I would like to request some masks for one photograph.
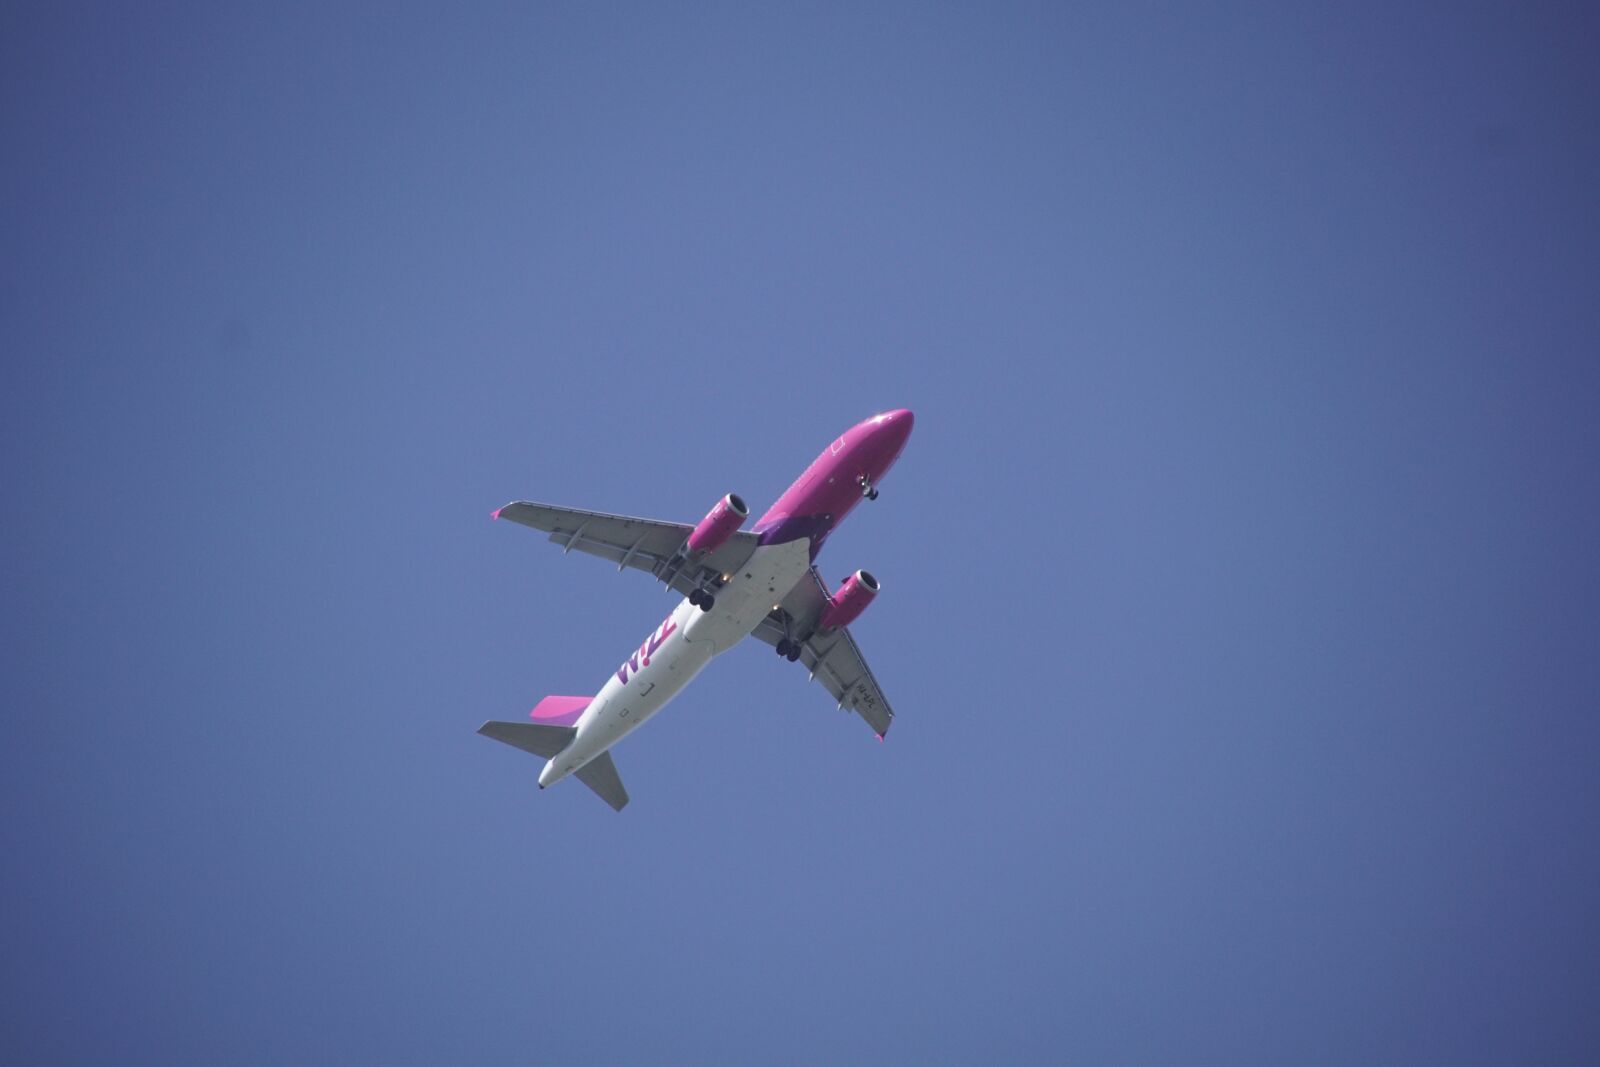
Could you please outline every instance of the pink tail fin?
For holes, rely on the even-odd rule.
[[[531,710],[530,717],[534,722],[547,725],[568,726],[574,725],[585,710],[593,700],[593,696],[558,696],[552,695],[544,698]]]

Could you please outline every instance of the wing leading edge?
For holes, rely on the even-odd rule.
[[[686,555],[685,546],[693,525],[610,514],[521,501],[507,504],[493,513],[496,518],[503,518],[549,533],[549,539],[569,552],[575,549],[616,564],[619,571],[630,567],[651,573],[683,596],[703,585],[710,576],[733,572],[747,561],[760,540],[756,534],[736,531],[723,545],[702,557],[691,559]]]

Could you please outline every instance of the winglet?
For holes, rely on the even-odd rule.
[[[493,520],[499,520],[502,508],[496,508],[490,513]]]

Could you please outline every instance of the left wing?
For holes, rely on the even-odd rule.
[[[753,635],[773,646],[786,637],[801,644],[801,663],[809,669],[811,678],[822,684],[838,702],[840,708],[856,711],[882,739],[886,734],[895,715],[846,627],[819,631],[818,624],[829,602],[828,590],[815,566],[809,573],[810,581],[802,580],[756,628]]]
[[[494,512],[495,517],[507,519],[549,533],[550,540],[570,551],[574,549],[614,562],[619,571],[629,567],[649,572],[684,596],[714,574],[731,573],[745,563],[758,545],[758,535],[737,531],[723,545],[699,559],[689,560],[683,551],[693,525],[586,511],[523,501],[508,504]]]

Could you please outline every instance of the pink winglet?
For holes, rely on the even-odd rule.
[[[569,726],[574,724],[593,700],[592,696],[546,696],[530,712],[530,718],[535,722],[548,725]]]
[[[883,734],[876,735],[879,742],[882,743],[886,740]]]
[[[501,512],[502,508],[497,508],[491,512],[491,518],[495,520],[499,519]]]

